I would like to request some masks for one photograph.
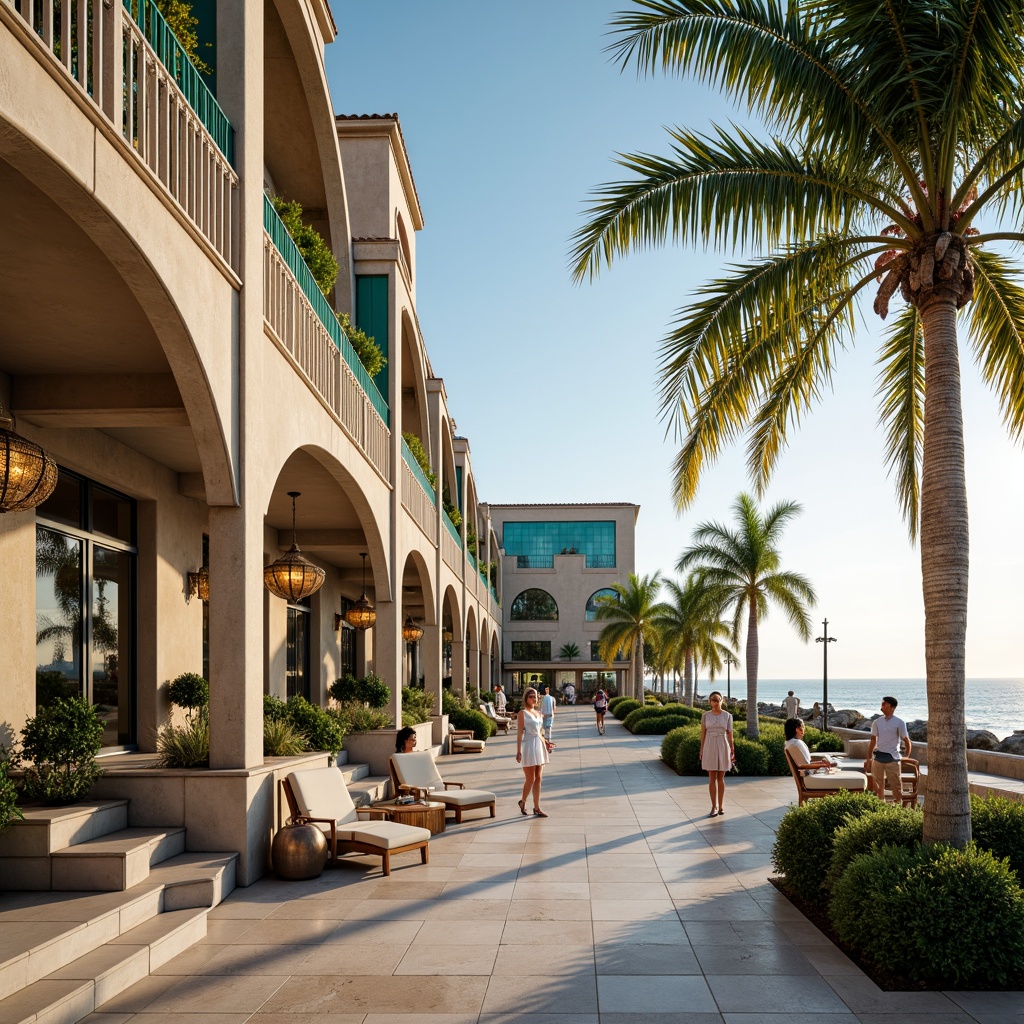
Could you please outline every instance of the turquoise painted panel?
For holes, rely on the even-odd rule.
[[[362,331],[373,338],[385,357],[390,360],[388,279],[386,275],[363,275],[356,277],[356,307],[354,321]],[[373,380],[381,394],[390,402],[389,387],[389,368],[386,364]]]

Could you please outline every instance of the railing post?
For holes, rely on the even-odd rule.
[[[119,0],[98,0],[98,10],[102,12],[102,34],[101,77],[99,102],[104,113],[119,132],[123,132],[124,85],[123,3]]]

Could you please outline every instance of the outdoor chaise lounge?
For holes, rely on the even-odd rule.
[[[472,729],[460,730],[449,724],[449,752],[453,754],[460,753],[481,753],[485,751],[486,744],[484,740],[476,739]]]
[[[479,710],[487,717],[493,721],[502,732],[508,733],[513,720],[507,716],[498,715],[493,703],[479,703]]]
[[[390,855],[420,849],[422,864],[428,863],[430,833],[428,829],[388,820],[386,812],[370,808],[356,808],[341,773],[334,766],[292,772],[282,783],[292,821],[297,824],[316,824],[327,836],[332,866],[337,866],[339,853],[353,852],[381,856],[383,875],[390,875]],[[364,812],[380,820],[360,821],[357,815]]]
[[[807,800],[827,796],[846,790],[863,791],[867,789],[867,776],[860,772],[852,771],[842,771],[825,774],[804,774],[797,768],[790,751],[785,749],[786,760],[797,786],[798,803],[801,807]]]
[[[442,778],[430,751],[409,753],[396,754],[391,757],[389,767],[395,796],[401,793],[429,794],[430,799],[446,803],[446,808],[455,811],[456,823],[461,823],[464,810],[489,807],[491,818],[495,817],[496,796],[491,792],[465,789],[463,783],[448,781]]]

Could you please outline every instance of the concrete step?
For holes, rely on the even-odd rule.
[[[211,908],[217,906],[236,886],[237,853],[219,854],[215,853],[189,852],[180,855],[152,869],[148,880],[163,887],[163,907],[165,911],[198,908]]]
[[[367,806],[375,802],[388,799],[391,791],[390,777],[381,777],[371,776],[367,774],[359,779],[356,783],[347,785],[355,806]]]
[[[128,828],[57,851],[51,857],[51,889],[68,891],[125,891],[145,881],[152,867],[182,853],[185,847],[185,828]]]
[[[350,787],[356,782],[366,777],[370,774],[369,766],[365,764],[343,764],[335,765],[341,773],[346,785]]]
[[[0,1001],[0,1020],[7,1024],[74,1024],[205,936],[208,909],[192,909],[166,912],[135,927]]]

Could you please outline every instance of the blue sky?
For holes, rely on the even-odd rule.
[[[516,4],[459,0],[333,0],[340,38],[327,48],[326,61],[335,109],[340,113],[398,112],[426,222],[417,239],[417,309],[435,373],[445,379],[450,411],[470,444],[480,497],[490,502],[627,501],[638,503],[637,572],[671,571],[697,522],[728,519],[737,492],[748,487],[741,448],[730,451],[707,473],[696,504],[679,516],[671,503],[670,465],[675,448],[658,416],[654,384],[659,342],[678,309],[735,254],[668,248],[630,256],[587,285],[573,285],[565,256],[591,189],[618,176],[614,152],[666,152],[665,126],[705,127],[745,118],[701,86],[672,78],[642,79],[611,64],[604,52],[610,15],[626,4],[599,0],[520,0]],[[856,341],[837,366],[833,392],[795,432],[765,501],[797,500],[805,509],[782,543],[784,565],[809,576],[819,595],[813,618],[840,639],[829,650],[829,675],[839,678],[923,677],[923,618],[918,551],[910,545],[885,468],[875,392],[878,319],[867,307],[859,317]],[[995,402],[978,378],[965,343],[963,367],[971,541],[968,677],[1024,677],[1024,651],[1020,644],[1024,551],[1016,535],[1024,499],[1024,454],[1006,438]],[[802,644],[777,612],[761,628],[761,677],[817,678],[821,670],[821,645]]]

